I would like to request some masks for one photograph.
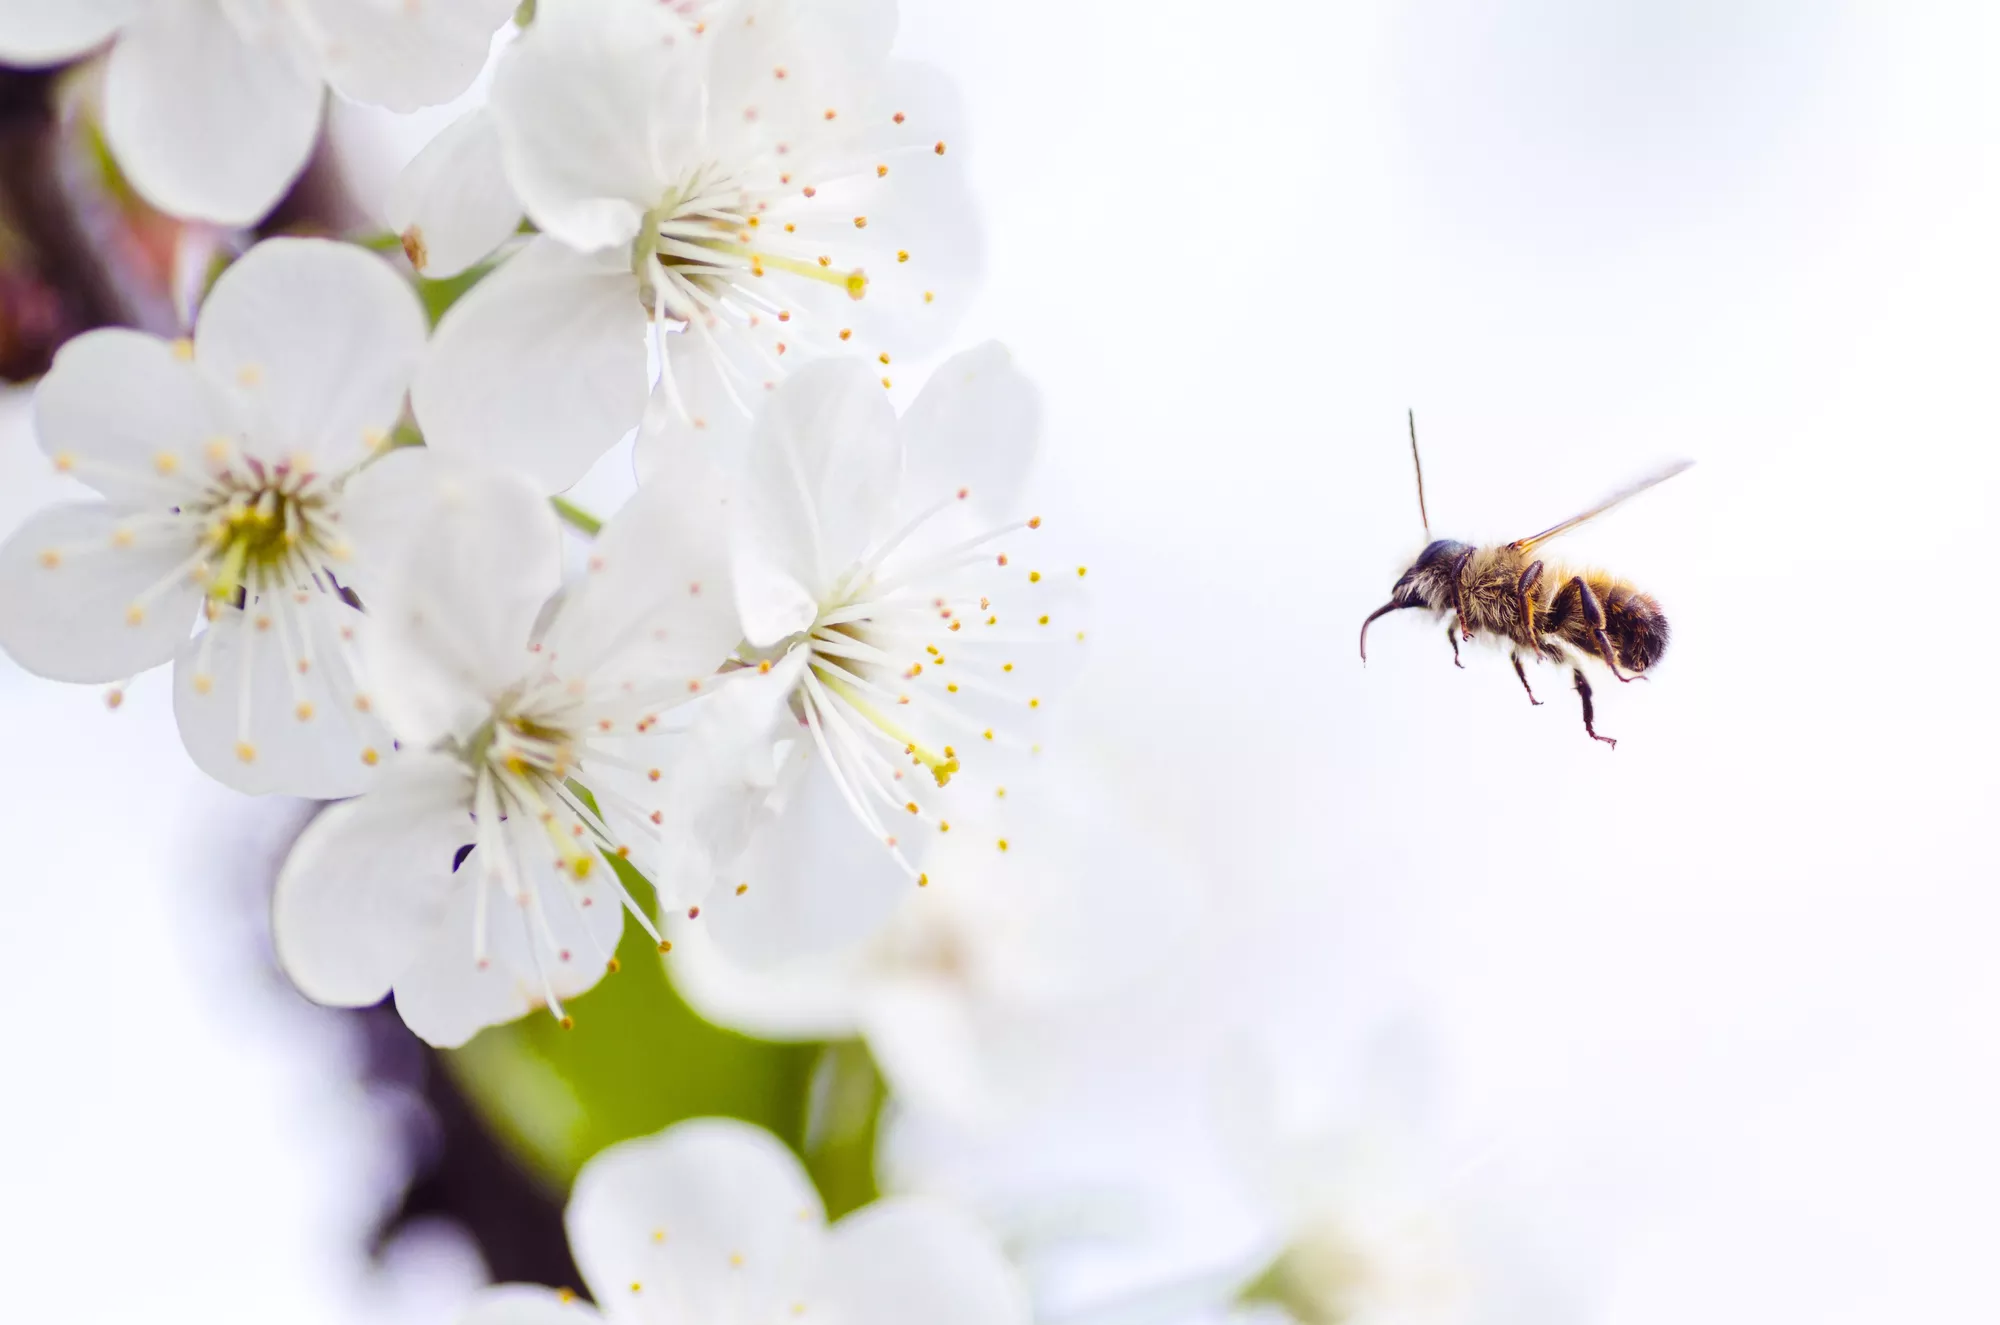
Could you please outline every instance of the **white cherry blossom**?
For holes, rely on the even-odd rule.
[[[1006,832],[981,829],[1013,767],[1030,762],[1047,701],[1067,682],[1084,655],[1082,566],[1045,564],[1023,552],[1041,521],[1013,513],[1039,430],[1039,400],[1002,347],[991,343],[946,361],[900,421],[864,366],[845,359],[810,365],[779,386],[759,416],[734,489],[733,582],[743,627],[743,726],[717,743],[748,742],[748,776],[708,792],[753,803],[719,818],[738,832],[713,850],[722,898],[705,915],[718,942],[753,964],[857,941],[876,928],[912,884],[929,884],[922,857],[930,842],[955,831],[980,833],[988,851],[1008,851]],[[660,442],[642,438],[642,458],[650,469]]]
[[[449,101],[465,90],[483,66],[494,34],[513,14],[517,0],[0,0],[0,63],[40,65],[75,57],[111,39],[105,90],[105,127],[111,150],[134,187],[164,211],[225,224],[247,224],[266,214],[306,164],[319,128],[326,87],[357,100],[404,112]]]
[[[30,517],[0,548],[0,645],[29,671],[68,682],[115,683],[174,659],[176,712],[188,751],[209,774],[244,791],[338,797],[360,790],[389,748],[355,671],[354,649],[373,569],[424,503],[435,470],[414,456],[377,464],[427,334],[415,296],[385,262],[356,248],[317,240],[271,240],[253,249],[221,276],[202,308],[192,340],[173,342],[127,330],[97,330],[66,344],[36,395],[37,437],[58,468],[96,489],[104,500],[55,504]]]
[[[562,1000],[592,986],[613,963],[624,909],[659,938],[604,857],[621,856],[671,889],[655,867],[668,837],[672,708],[707,693],[738,635],[727,591],[719,488],[691,468],[640,492],[597,537],[588,575],[560,594],[561,534],[549,505],[534,486],[508,473],[467,470],[442,486],[389,583],[371,602],[364,654],[379,711],[404,751],[375,789],[324,812],[299,839],[278,878],[273,927],[281,965],[307,996],[335,1006],[372,1004],[393,989],[401,1016],[424,1039],[449,1046],[540,1005],[563,1018]]]
[[[1031,1314],[1024,1289],[989,1233],[948,1205],[913,1198],[882,1200],[828,1226],[820,1199],[799,1161],[768,1132],[733,1119],[698,1119],[608,1149],[584,1164],[565,1214],[571,1250],[598,1307],[590,1307],[570,1293],[515,1284],[486,1291],[460,1316],[460,1325],[788,1325],[801,1320],[853,1325],[1029,1325]]]
[[[1058,1048],[1090,1013],[1105,1010],[1164,964],[1176,961],[1194,911],[1195,885],[1184,865],[1158,843],[1117,794],[1118,779],[1074,754],[1052,754],[1018,787],[1002,788],[990,814],[974,811],[935,841],[926,864],[938,877],[927,889],[909,890],[882,931],[846,948],[754,970],[730,960],[696,923],[677,926],[669,967],[682,994],[708,1019],[762,1038],[817,1040],[862,1036],[901,1105],[977,1125],[1038,1103],[1080,1066]],[[1012,836],[1007,853],[993,849],[995,820]]]
[[[693,9],[645,0],[572,0],[547,6],[499,61],[489,106],[417,158],[390,208],[414,262],[430,275],[461,267],[510,234],[523,211],[540,231],[446,315],[413,395],[419,420],[435,446],[491,457],[565,488],[640,420],[649,389],[648,332],[667,387],[659,406],[672,426],[736,434],[789,366],[831,349],[865,353],[886,385],[900,356],[927,351],[946,335],[978,268],[977,234],[958,168],[956,114],[948,84],[928,68],[887,58],[896,22],[893,0],[730,0]]]

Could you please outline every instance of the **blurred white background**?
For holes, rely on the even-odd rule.
[[[1214,892],[1193,981],[1158,1016],[1248,1028],[1337,1079],[1384,1020],[1424,1044],[1435,1132],[1490,1154],[1528,1254],[1593,1325],[1989,1321],[2000,1315],[1988,1251],[2000,1237],[2000,1035],[1992,838],[1995,614],[1983,589],[1995,495],[2000,285],[2000,11],[1984,4],[1609,3],[1599,0],[1339,5],[904,0],[904,50],[953,70],[971,105],[970,167],[990,222],[989,280],[960,340],[1007,339],[1050,402],[1045,512],[1091,550],[1099,656],[1072,710],[1125,760],[1133,798],[1206,869]],[[476,1267],[448,1246],[371,1282],[355,1247],[388,1165],[380,1122],[341,1072],[333,1029],[263,982],[226,919],[283,834],[282,813],[204,785],[183,766],[163,686],[139,685],[122,711],[0,665],[0,826],[14,850],[0,904],[0,958],[18,982],[0,1120],[7,1141],[0,1252],[20,1318],[310,1322],[440,1320]],[[1435,533],[1487,541],[1534,532],[1675,455],[1698,467],[1562,544],[1561,555],[1623,572],[1663,601],[1676,642],[1648,685],[1598,685],[1602,747],[1586,739],[1562,674],[1543,668],[1531,709],[1501,653],[1475,649],[1455,672],[1441,627],[1402,613],[1378,623],[1363,670],[1354,633],[1421,545],[1403,409],[1416,408]],[[1152,1249],[1106,1253],[1103,1285],[1194,1260],[1235,1235],[1197,1188]],[[1107,1109],[1135,1110],[1115,1150],[1176,1134],[1154,1080],[1199,1075],[1167,1046],[1164,1069],[1105,1056]],[[18,519],[44,484],[18,399],[0,414],[0,521]],[[1044,1163],[1074,1173],[1107,1163],[1077,1127]]]

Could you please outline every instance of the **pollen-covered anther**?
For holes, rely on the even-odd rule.
[[[1002,838],[997,840],[997,849],[1002,852],[1009,851],[1009,843],[1007,839]]]
[[[917,880],[918,887],[928,887],[929,881],[927,873],[919,873]]]
[[[772,663],[768,660],[761,660],[758,666],[758,670],[760,674],[768,674],[771,669]]]
[[[372,747],[362,749],[361,759],[364,764],[371,767],[376,766],[379,762],[379,753]]]
[[[735,891],[735,895],[740,896],[746,894],[749,886],[746,882],[737,884]]]
[[[1031,570],[1028,577],[1030,583],[1039,583],[1042,577],[1038,570]]]
[[[864,215],[859,215],[853,218],[853,224],[856,229],[866,229],[868,222],[868,218]]]
[[[898,250],[897,255],[897,261],[900,263],[908,263],[910,255],[908,250]]]

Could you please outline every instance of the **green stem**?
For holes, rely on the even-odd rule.
[[[601,531],[604,522],[561,496],[550,497],[552,506],[559,518],[588,537],[594,537]]]

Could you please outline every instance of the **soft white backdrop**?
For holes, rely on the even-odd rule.
[[[1078,704],[1160,826],[1207,868],[1215,897],[1196,955],[1211,1024],[1263,1028],[1295,1059],[1338,1075],[1383,1017],[1424,1042],[1438,1134],[1477,1141],[1580,1319],[1607,1324],[1992,1320],[2000,1071],[1991,834],[1994,616],[1984,591],[1995,490],[2000,94],[1989,74],[2000,16],[1981,4],[1633,3],[1569,0],[1353,5],[904,1],[904,48],[954,70],[971,104],[968,161],[990,221],[989,283],[961,339],[1006,338],[1049,397],[1048,513],[1091,548],[1099,654]],[[381,1126],[321,1052],[325,1023],[273,1004],[209,926],[269,842],[244,804],[181,773],[163,693],[141,686],[122,712],[7,670],[0,678],[7,745],[0,820],[14,849],[0,906],[0,951],[17,984],[4,1120],[10,1301],[96,1318],[323,1321],[442,1318],[461,1258],[369,1288],[349,1242],[368,1210]],[[1416,407],[1437,534],[1495,540],[1542,528],[1672,455],[1698,467],[1566,542],[1562,553],[1626,573],[1666,604],[1676,643],[1649,684],[1597,687],[1613,751],[1586,740],[1562,676],[1544,668],[1531,710],[1502,655],[1475,649],[1455,672],[1439,625],[1386,617],[1361,668],[1354,632],[1421,544],[1401,418]],[[1106,1253],[1102,1285],[1197,1259],[1205,1224],[1191,1213],[1149,1250]],[[0,451],[1,503],[17,516],[30,471],[16,403]],[[1105,1164],[1073,1127],[1047,1165],[1073,1175]],[[1106,1058],[1119,1109],[1147,1097],[1137,1065]],[[1174,1135],[1162,1116],[1106,1149]]]

